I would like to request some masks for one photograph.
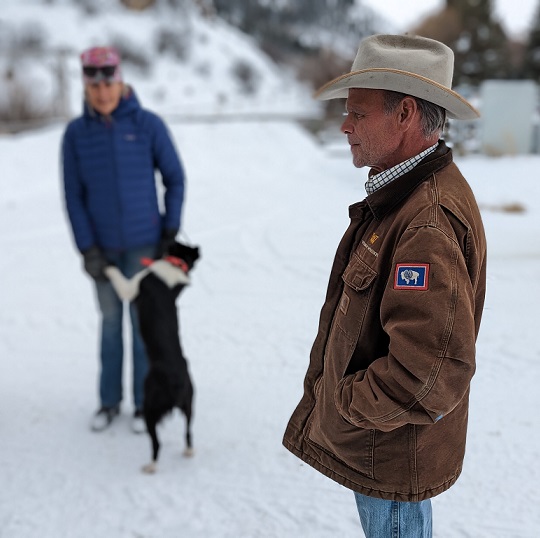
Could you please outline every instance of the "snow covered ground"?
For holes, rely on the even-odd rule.
[[[170,125],[188,171],[188,189],[183,226],[191,242],[201,245],[202,259],[193,274],[193,284],[179,299],[182,338],[196,388],[194,435],[196,457],[182,458],[184,424],[178,413],[161,425],[163,445],[159,473],[150,477],[139,472],[151,453],[148,438],[130,433],[131,400],[128,367],[123,415],[108,431],[95,435],[87,425],[96,407],[97,317],[91,282],[83,273],[72,243],[62,203],[58,164],[62,126],[0,139],[0,256],[1,294],[0,325],[0,538],[325,538],[362,536],[352,494],[302,463],[281,446],[282,431],[302,392],[302,383],[335,248],[348,223],[347,206],[364,197],[365,170],[355,170],[347,150],[329,154],[293,123],[217,123]],[[478,346],[478,370],[473,381],[468,448],[463,475],[454,487],[434,500],[435,538],[534,538],[540,526],[539,409],[540,353],[537,306],[540,296],[540,205],[539,156],[491,159],[473,156],[457,160],[482,204],[489,245],[489,278],[486,308]],[[523,203],[525,213],[497,212],[501,204]]]

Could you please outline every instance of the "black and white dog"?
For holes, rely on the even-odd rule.
[[[149,473],[155,472],[160,446],[157,434],[157,426],[163,417],[178,407],[186,417],[186,448],[183,454],[190,457],[193,453],[190,427],[192,415],[194,390],[188,369],[188,365],[180,344],[178,317],[176,303],[177,297],[189,282],[188,274],[200,256],[198,248],[175,242],[169,249],[166,257],[149,264],[147,268],[128,280],[115,268],[107,268],[106,273],[121,298],[134,301],[138,312],[141,333],[146,349],[149,362],[149,370],[145,381],[143,411],[147,429],[152,445],[152,462],[143,467],[143,471]]]

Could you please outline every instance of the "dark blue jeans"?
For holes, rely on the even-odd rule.
[[[124,350],[123,339],[123,320],[124,306],[108,280],[96,281],[97,298],[101,315],[101,337],[100,352],[101,368],[99,380],[99,395],[102,406],[109,407],[119,405],[123,398],[122,378]],[[144,388],[144,380],[147,374],[148,366],[146,353],[139,329],[137,312],[134,303],[129,303],[129,312],[131,321],[133,370],[132,385],[134,407],[141,410],[143,404]],[[125,276],[129,278],[144,268],[139,261],[144,257],[152,257],[155,251],[155,245],[122,252],[105,251],[104,253],[108,261],[117,266]]]

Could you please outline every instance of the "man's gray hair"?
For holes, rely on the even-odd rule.
[[[445,127],[446,119],[446,109],[418,97],[410,96],[415,100],[421,113],[421,123],[422,131],[426,139],[430,138],[435,134],[440,135]],[[383,110],[385,114],[389,114],[394,111],[401,101],[409,95],[403,93],[387,90],[384,96]]]

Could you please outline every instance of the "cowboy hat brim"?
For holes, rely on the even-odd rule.
[[[396,69],[380,68],[370,68],[351,72],[336,78],[324,85],[315,93],[314,97],[319,100],[326,100],[338,98],[347,98],[349,89],[354,88],[377,89],[394,91],[420,98],[440,106],[446,110],[448,117],[460,120],[470,120],[478,118],[480,114],[473,106],[456,92],[432,80],[417,74]]]

